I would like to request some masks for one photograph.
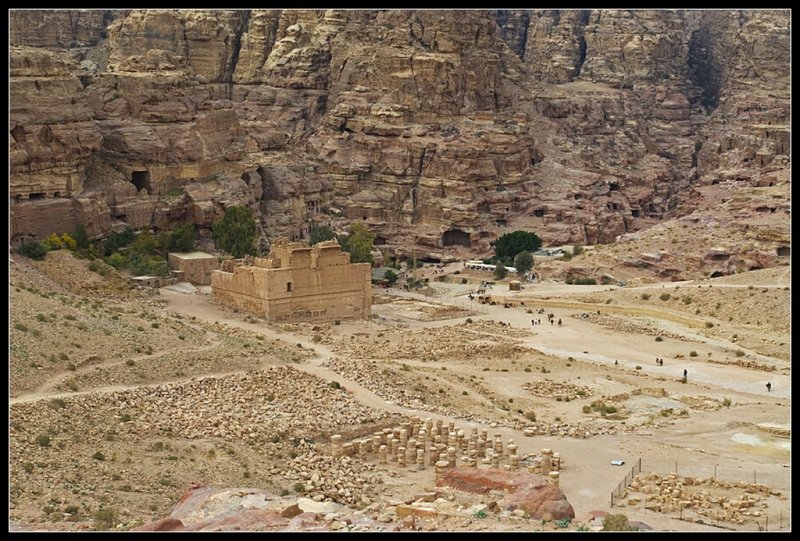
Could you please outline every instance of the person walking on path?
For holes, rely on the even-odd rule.
[[[771,393],[771,382],[767,382],[766,386],[769,393],[770,391]]]
[[[688,371],[685,369],[684,368],[683,375],[683,376],[685,380],[688,376]]]

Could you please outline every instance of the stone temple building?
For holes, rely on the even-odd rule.
[[[372,299],[371,286],[371,267],[369,263],[350,263],[348,253],[344,252],[335,240],[327,241],[311,246],[304,242],[290,242],[283,237],[273,240],[269,257],[224,261],[221,270],[212,271],[211,282],[213,296],[224,304],[261,315],[271,322],[322,321],[355,318],[367,319],[370,315]]]

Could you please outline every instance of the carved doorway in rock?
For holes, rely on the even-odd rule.
[[[442,241],[442,246],[449,246],[458,245],[466,247],[470,247],[470,235],[467,233],[459,229],[452,229],[447,231],[443,234]]]
[[[136,187],[137,193],[143,189],[145,189],[148,194],[151,192],[150,177],[148,171],[133,171],[131,174],[131,183]]]

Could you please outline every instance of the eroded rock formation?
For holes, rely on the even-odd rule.
[[[11,11],[10,185],[13,239],[45,235],[81,220],[96,237],[120,226],[167,228],[190,219],[205,231],[229,204],[247,205],[259,214],[264,238],[305,236],[310,220],[342,226],[353,220],[364,221],[388,249],[438,256],[462,244],[474,252],[488,252],[492,240],[512,227],[534,229],[547,243],[604,243],[694,210],[694,185],[724,182],[768,185],[789,168],[789,11],[570,10],[492,11],[187,10],[51,11]],[[73,217],[60,224],[43,218],[61,211]]]

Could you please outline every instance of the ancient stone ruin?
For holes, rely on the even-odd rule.
[[[170,270],[184,280],[196,285],[211,285],[211,272],[219,269],[219,262],[217,257],[203,252],[195,251],[184,253],[168,253],[168,259]]]
[[[370,316],[372,299],[369,263],[350,263],[348,254],[344,252],[336,241],[327,241],[311,246],[304,242],[290,242],[285,238],[281,237],[274,240],[268,257],[226,261],[221,270],[212,271],[211,283],[213,296],[225,304],[262,315],[271,322],[326,321],[342,318],[366,318]]]

